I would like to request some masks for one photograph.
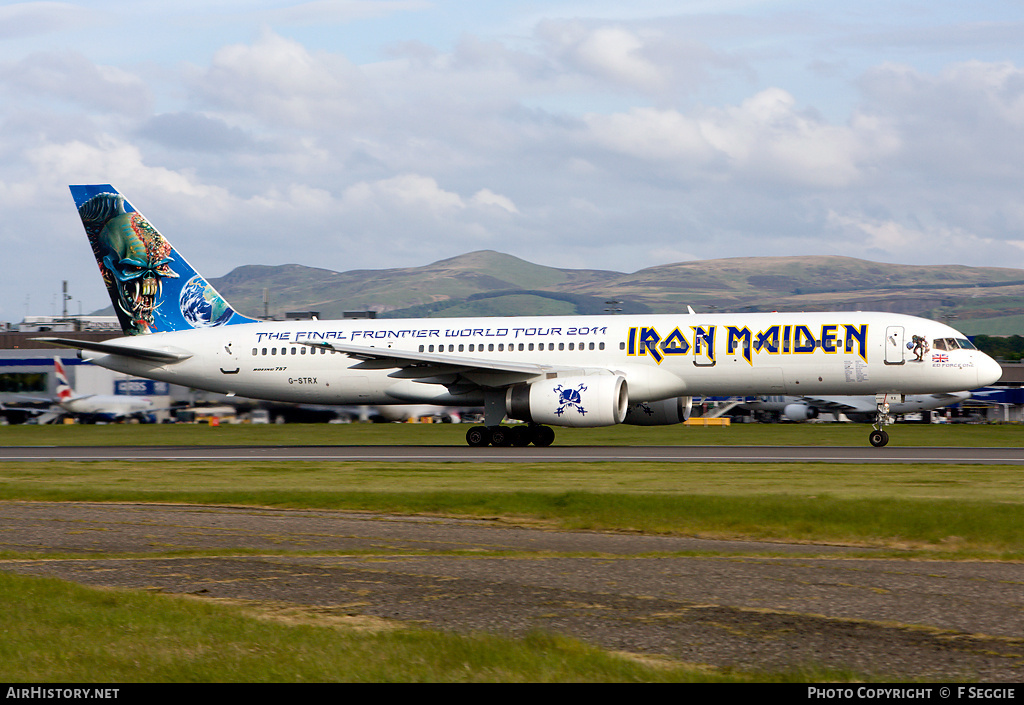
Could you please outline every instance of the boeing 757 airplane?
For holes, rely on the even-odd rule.
[[[964,335],[941,323],[906,315],[864,312],[715,314],[574,316],[264,322],[240,315],[119,192],[109,185],[81,185],[70,189],[126,337],[99,343],[45,337],[39,340],[79,349],[81,359],[129,374],[226,394],[287,402],[346,405],[426,404],[485,407],[485,422],[466,432],[469,445],[549,445],[555,436],[551,426],[599,427],[617,424],[658,425],[681,423],[689,417],[692,396],[809,395],[872,395],[877,417],[869,441],[877,447],[887,444],[888,406],[910,394],[952,392],[990,385],[1001,376],[999,364],[973,347]],[[521,425],[501,426],[505,417],[525,421]]]

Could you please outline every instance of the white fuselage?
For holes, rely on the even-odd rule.
[[[125,417],[140,413],[144,413],[153,409],[153,401],[144,397],[133,397],[110,395],[85,395],[80,397],[72,398],[57,402],[61,407],[72,414],[85,414],[102,415],[114,417]]]
[[[530,379],[523,374],[455,364],[426,379],[386,360],[363,360],[302,343],[335,343],[412,353],[426,353],[482,362],[528,363],[552,368],[534,378],[561,376],[569,368],[574,375],[620,373],[626,380],[630,402],[702,395],[908,394],[959,391],[989,385],[1001,376],[998,364],[982,352],[970,348],[928,353],[932,340],[965,337],[939,322],[899,314],[850,312],[654,315],[263,322],[133,336],[110,341],[119,345],[191,354],[186,360],[160,363],[82,350],[82,359],[130,374],[212,391],[277,401],[325,404],[410,404],[466,405],[483,403],[483,389],[497,389]]]

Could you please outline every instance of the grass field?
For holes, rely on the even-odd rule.
[[[559,635],[535,633],[519,640],[486,634],[460,635],[353,620],[343,614],[304,614],[299,610],[273,612],[253,606],[239,606],[183,597],[87,588],[57,580],[0,574],[0,682],[40,684],[131,683],[473,682],[864,682],[865,676],[810,667],[770,673],[723,671],[650,657],[613,654]],[[132,689],[120,689],[119,698],[131,697]]]
[[[107,501],[203,503],[491,517],[501,521],[582,529],[852,545],[917,558],[1024,560],[1024,473],[1012,466],[659,463],[488,463],[126,462],[0,462],[0,501]],[[721,673],[675,664],[641,663],[548,634],[517,640],[481,635],[468,637],[405,629],[356,629],[325,618],[281,621],[240,607],[204,604],[168,596],[95,590],[53,581],[0,574],[0,679],[8,682],[257,681],[687,681],[691,680],[828,681],[865,680],[864,674],[806,671],[779,673]],[[382,425],[0,427],[0,445],[195,445],[218,444],[335,445],[419,444],[462,445],[466,426],[392,424]],[[558,445],[783,444],[866,445],[866,425],[739,425],[725,428],[559,430]],[[1016,446],[1024,429],[1013,426],[907,426],[890,427],[893,445]],[[10,550],[0,550],[0,560],[39,558]]]
[[[0,500],[45,501],[136,501],[336,509],[414,514],[498,517],[507,522],[544,523],[566,529],[621,531],[789,542],[835,543],[955,557],[1024,558],[1024,478],[1015,466],[850,465],[806,464],[595,463],[589,464],[391,463],[95,462],[3,463],[0,467]]]

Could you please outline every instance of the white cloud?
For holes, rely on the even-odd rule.
[[[97,144],[88,144],[78,141],[45,144],[30,150],[25,156],[40,173],[45,173],[49,179],[64,183],[100,183],[129,184],[134,188],[151,192],[160,191],[175,195],[195,196],[203,190],[183,175],[162,167],[147,166],[138,147],[104,136]]]
[[[362,208],[368,207],[385,209],[396,206],[421,213],[438,215],[448,211],[465,209],[465,203],[460,195],[441,189],[435,179],[415,174],[405,174],[371,183],[363,182],[352,186],[345,190],[344,199],[347,206]]]
[[[689,178],[700,177],[796,184],[817,188],[848,187],[862,176],[862,167],[886,157],[898,148],[898,136],[887,131],[884,123],[860,116],[844,126],[829,125],[814,115],[797,110],[793,96],[779,88],[763,90],[737,106],[700,109],[686,115],[674,109],[637,108],[625,114],[587,116],[587,123],[595,143],[605,148],[639,159],[672,166],[674,171]]]
[[[1007,41],[1009,24],[990,6],[993,43],[981,32],[952,52],[942,43],[904,42],[923,21],[907,13],[863,10],[857,27],[821,4],[788,5],[785,14],[770,4],[652,4],[603,6],[428,3],[421,0],[221,3],[207,7],[188,0],[184,4],[99,2],[86,9],[64,3],[21,3],[0,7],[0,193],[10,207],[0,225],[0,242],[13,260],[26,261],[40,248],[54,255],[44,272],[10,271],[0,286],[0,321],[45,279],[77,278],[84,244],[65,186],[70,182],[113,182],[212,277],[240,264],[297,262],[340,269],[413,265],[487,246],[547,264],[630,270],[674,260],[752,254],[848,254],[900,261],[951,261],[1024,266],[1024,211],[1019,192],[1024,166],[1024,49]],[[927,26],[951,35],[963,22],[939,5]]]
[[[826,227],[835,231],[846,243],[855,243],[859,253],[854,255],[881,261],[921,264],[933,264],[956,263],[961,264],[999,266],[1001,262],[992,255],[997,252],[1010,254],[1020,245],[1012,240],[1001,240],[983,236],[960,227],[940,222],[926,224],[875,218],[865,214],[829,212]]]
[[[80,54],[73,52],[57,51],[33,53],[16,62],[0,63],[0,84],[10,96],[20,95],[32,98],[44,95],[47,99],[81,106],[87,110],[111,111],[133,116],[146,115],[151,108],[152,100],[149,88],[141,78],[130,72],[117,67],[96,65]]]
[[[358,114],[365,120],[368,106],[364,101],[361,74],[343,55],[323,52],[312,53],[296,42],[266,31],[259,40],[251,45],[238,44],[227,46],[217,51],[210,66],[196,80],[193,87],[196,96],[210,105],[229,111],[257,116],[269,125],[290,128],[315,129],[340,128]]]
[[[314,0],[289,6],[260,12],[256,15],[265,22],[289,24],[298,24],[348,22],[365,19],[374,19],[405,12],[428,10],[433,4],[424,0]]]
[[[519,212],[512,200],[509,198],[496,193],[488,189],[482,189],[473,195],[472,203],[483,206],[492,206],[497,207],[511,214],[518,214]]]
[[[1000,180],[1024,176],[1024,70],[1011,62],[988,62],[970,61],[947,65],[940,73],[928,74],[905,65],[885,64],[869,71],[860,82],[866,97],[865,109],[884,120],[900,132],[905,144],[905,154],[900,168],[926,173],[936,179],[939,171],[952,180],[987,178]]]
[[[643,55],[644,41],[635,33],[621,27],[611,26],[591,27],[578,23],[549,23],[541,27],[542,34],[554,45],[553,49],[568,65],[607,81],[640,90],[656,90],[664,87],[666,79],[662,68],[650,61]]]
[[[71,27],[82,27],[96,20],[95,14],[77,4],[62,2],[17,2],[0,7],[0,38],[7,39],[24,37],[54,32]]]

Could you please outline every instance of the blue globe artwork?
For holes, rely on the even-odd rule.
[[[182,289],[180,299],[180,310],[185,320],[195,328],[217,326],[225,324],[234,312],[215,289],[197,275],[191,278]]]

